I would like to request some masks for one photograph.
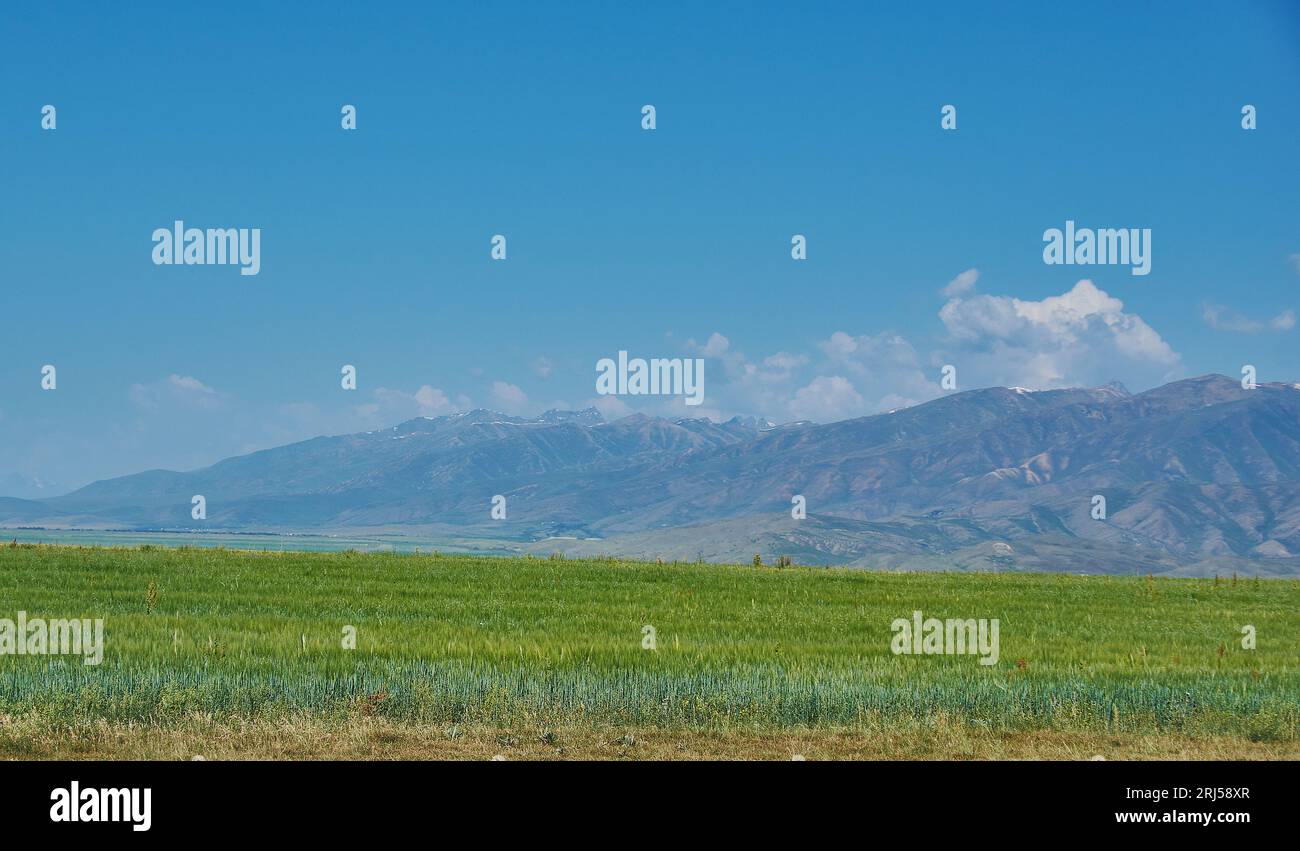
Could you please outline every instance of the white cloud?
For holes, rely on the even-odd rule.
[[[168,377],[167,382],[172,386],[186,392],[196,393],[207,396],[215,395],[215,391],[197,379],[190,376],[181,376],[173,374]]]
[[[964,294],[951,296],[938,313],[947,337],[921,354],[911,340],[894,331],[856,335],[839,329],[805,351],[785,349],[752,361],[721,332],[713,332],[703,344],[688,339],[686,351],[706,358],[708,410],[763,415],[779,421],[802,419],[825,421],[868,415],[916,405],[939,396],[940,366],[950,363],[957,367],[960,390],[997,385],[1035,387],[1096,386],[1118,377],[1136,388],[1175,379],[1183,368],[1180,356],[1138,315],[1125,311],[1123,303],[1084,279],[1065,293],[1036,300],[973,293],[980,273],[972,267],[954,278],[944,291]],[[669,400],[635,399],[617,403],[617,416],[633,410],[670,415]],[[1285,313],[1272,321],[1278,329],[1295,321]],[[605,401],[603,411],[616,403]],[[686,415],[702,415],[699,408]]]
[[[506,413],[514,414],[523,412],[528,403],[528,396],[519,386],[498,380],[493,382],[491,389],[492,396],[496,403],[501,406]]]
[[[823,352],[835,364],[844,366],[858,374],[864,376],[879,372],[882,368],[892,373],[920,368],[916,350],[902,335],[887,331],[874,336],[868,335],[853,336],[838,330],[819,346]]]
[[[832,332],[831,337],[821,345],[824,352],[834,359],[842,359],[850,357],[858,348],[858,342],[853,336],[841,331]]]
[[[221,406],[224,399],[216,390],[194,377],[171,374],[165,379],[153,382],[132,384],[130,388],[130,397],[137,406],[150,410],[169,405],[210,410]]]
[[[722,358],[731,349],[730,339],[715,331],[701,347],[693,338],[687,341],[687,348],[702,357],[710,358]]]
[[[866,402],[857,415],[882,412],[918,403],[939,396],[940,389],[933,376],[928,375],[914,346],[900,334],[888,331],[875,335],[853,336],[838,330],[819,346],[835,371],[849,373]]]
[[[936,360],[945,359],[958,367],[960,386],[1013,385],[1039,388],[1096,385],[1119,375],[1136,384],[1164,382],[1176,376],[1181,368],[1181,357],[1138,315],[1125,312],[1123,303],[1084,279],[1066,293],[1033,302],[1006,296],[975,295],[967,299],[953,298],[944,305],[939,315],[950,336],[952,352],[936,353]]]
[[[1300,274],[1300,253],[1294,253],[1289,256],[1288,260],[1297,274]]]
[[[426,384],[421,386],[414,395],[415,400],[420,406],[422,415],[433,416],[448,413],[454,409],[449,399],[443,391]]]
[[[1202,310],[1202,316],[1207,325],[1216,330],[1252,334],[1268,331],[1290,331],[1295,327],[1296,319],[1294,311],[1288,308],[1267,321],[1253,320],[1226,306],[1211,304],[1204,304]]]
[[[840,376],[819,376],[795,392],[791,408],[801,413],[798,419],[809,419],[825,422],[843,419],[861,415],[867,405],[866,401],[847,378]]]
[[[459,396],[454,402],[441,390],[425,384],[413,393],[384,387],[377,388],[372,394],[372,401],[356,406],[354,412],[372,424],[389,425],[418,416],[433,417],[445,415],[472,407],[470,400],[464,396]]]
[[[689,353],[715,363],[714,367],[707,369],[708,373],[716,379],[718,375],[716,364],[721,362],[724,376],[736,381],[763,380],[756,367],[750,363],[744,353],[734,348],[728,338],[720,333],[714,331],[702,346],[692,338],[686,342],[685,349]]]
[[[540,356],[533,361],[533,371],[543,380],[547,379],[552,375],[554,367],[552,362],[544,356]]]
[[[699,409],[685,412],[689,416],[713,415],[717,410],[765,416],[780,421],[811,419],[822,421],[867,415],[916,403],[937,396],[940,388],[923,373],[916,351],[906,339],[893,332],[855,337],[839,330],[817,345],[814,354],[782,350],[752,362],[721,333],[714,332],[703,346],[688,340],[687,348],[698,355],[707,353],[715,364],[720,359],[724,367],[721,374],[706,367],[706,386],[711,408],[706,412]]]
[[[624,401],[618,397],[610,395],[603,395],[587,400],[583,407],[595,407],[608,422],[634,413],[633,409]]]
[[[807,364],[809,360],[808,356],[803,354],[793,354],[785,352],[779,352],[764,359],[764,366],[779,372],[787,372]]]
[[[947,297],[961,296],[973,291],[979,278],[979,271],[975,268],[971,268],[962,272],[955,277],[941,290],[941,294]]]

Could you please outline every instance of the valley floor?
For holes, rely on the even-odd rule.
[[[1058,574],[914,574],[852,570],[424,554],[265,552],[216,549],[65,547],[14,543],[0,548],[0,759],[794,759],[1300,759],[1300,632],[1296,628],[1300,583],[1295,580],[1081,576]],[[971,627],[969,647],[926,650],[896,631],[923,618]],[[31,643],[32,623],[82,624],[80,651]],[[1001,625],[989,646],[974,641],[976,622]]]

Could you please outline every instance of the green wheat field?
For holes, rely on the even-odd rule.
[[[203,753],[235,757],[602,757],[781,757],[802,749],[835,757],[1079,757],[1107,747],[1117,756],[1296,757],[1300,750],[1300,581],[1005,574],[910,574],[812,568],[453,556],[437,554],[270,552],[196,548],[112,548],[18,544],[0,546],[0,618],[104,618],[104,659],[95,667],[76,656],[0,656],[0,757],[170,758]],[[896,656],[890,651],[891,622],[916,610],[928,617],[1000,619],[1000,659],[983,667],[976,656]],[[1255,629],[1256,648],[1241,646],[1246,625]],[[647,627],[653,627],[655,649],[645,648]]]

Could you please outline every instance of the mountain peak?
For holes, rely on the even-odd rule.
[[[591,407],[578,411],[570,410],[550,409],[539,416],[536,421],[548,423],[574,422],[584,425],[594,425],[602,423],[606,420],[597,408]]]
[[[743,416],[737,415],[726,421],[730,425],[740,426],[762,431],[770,430],[776,427],[776,423],[763,417],[753,416]]]

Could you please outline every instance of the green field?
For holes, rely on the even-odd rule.
[[[1154,735],[1206,743],[1261,743],[1268,754],[1294,754],[1300,732],[1300,582],[1294,580],[1174,579],[1036,574],[900,574],[844,570],[420,555],[7,545],[0,548],[0,618],[104,618],[103,664],[83,665],[80,657],[0,655],[0,755],[77,755],[76,739],[96,730],[192,730],[276,729],[286,724],[336,730],[363,723],[450,740],[490,729],[498,742],[558,731],[672,735],[691,740],[832,735],[863,739],[904,731],[1010,737],[1061,733],[1122,741]],[[937,618],[998,618],[1001,659],[982,667],[974,656],[897,656],[890,652],[891,622],[918,610]],[[1244,625],[1256,628],[1257,648],[1242,649]],[[643,649],[643,626],[655,628],[657,649]],[[137,754],[129,745],[105,750],[102,742],[86,752]],[[356,628],[356,649],[342,647],[346,626]]]

